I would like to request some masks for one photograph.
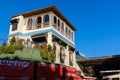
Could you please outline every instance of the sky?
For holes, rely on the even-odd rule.
[[[88,58],[93,57],[97,57],[115,55],[119,55],[120,53],[120,0],[2,0],[0,3],[0,40],[2,39],[7,40],[9,31],[10,24],[10,20],[11,16],[22,13],[46,7],[53,5],[55,5],[64,16],[70,21],[72,25],[74,25],[77,30],[75,32],[75,37],[76,51],[79,51],[87,56]],[[0,41],[1,44],[3,42],[1,41]]]

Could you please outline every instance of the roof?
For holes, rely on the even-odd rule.
[[[41,9],[28,12],[25,13],[12,16],[12,18],[22,15],[24,16],[22,17],[27,17],[40,14],[42,13],[51,12],[51,11],[55,14],[67,24],[71,29],[76,30],[76,28],[64,17],[66,16],[63,16],[61,12],[54,6],[50,6],[50,7],[43,8]]]
[[[85,65],[98,65],[102,64],[106,62],[106,64],[111,63],[111,64],[114,63],[118,63],[120,60],[120,55],[115,55],[111,56],[106,56],[102,57],[90,58],[81,59],[77,59],[77,62]]]

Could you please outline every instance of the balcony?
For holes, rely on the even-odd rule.
[[[35,29],[41,29],[42,25],[43,24],[38,23],[40,24],[37,24]]]
[[[54,29],[61,33],[63,35],[67,38],[73,42],[73,38],[69,36],[69,34],[65,32],[65,29],[59,28],[61,27],[56,24],[54,22],[52,25]]]

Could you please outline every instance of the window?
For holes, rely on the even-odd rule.
[[[49,22],[49,15],[45,15],[44,18],[44,22]]]
[[[68,30],[68,36],[70,39],[70,30]]]
[[[13,23],[12,26],[12,31],[18,30],[17,29],[17,27],[18,23]]]
[[[36,21],[36,26],[37,28],[41,28],[42,18],[40,17],[38,17]]]
[[[73,42],[73,32],[71,32],[72,40]]]
[[[64,23],[62,21],[62,28],[61,26],[62,34],[64,34]]]
[[[55,15],[54,18],[54,24],[57,24],[57,19]]]
[[[67,26],[66,29],[66,36],[67,38],[68,31]]]
[[[58,18],[58,31],[60,31],[60,20]]]
[[[45,15],[44,18],[44,26],[49,25],[49,15]]]
[[[69,30],[66,26],[66,35],[69,39]]]
[[[28,19],[27,30],[31,30],[32,28],[32,18],[30,18]]]
[[[67,29],[67,36],[69,39],[69,29]]]
[[[18,19],[15,19],[11,20],[12,27],[12,31],[13,31],[17,30],[18,24]]]
[[[42,19],[41,17],[38,17],[38,19],[37,23],[39,24],[40,23],[41,25]]]
[[[53,25],[56,30],[57,28],[57,19],[55,15],[54,18],[54,25]]]

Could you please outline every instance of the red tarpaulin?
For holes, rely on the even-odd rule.
[[[64,66],[65,74],[65,78],[69,80],[85,80],[83,78],[78,75],[78,71],[74,68]]]
[[[76,77],[76,80],[83,80],[78,74]]]
[[[63,80],[62,73],[62,66],[58,64],[53,64],[41,62],[41,64],[40,62],[37,66],[37,80]]]
[[[54,64],[41,62],[37,63],[36,67],[34,66],[35,64],[34,62],[22,61],[4,60],[0,60],[0,80],[34,80],[34,77],[36,77],[36,80],[66,80],[64,79],[69,80],[82,80],[82,78],[81,77],[77,75],[77,70],[73,68],[65,66],[63,66],[59,64]],[[34,69],[36,73],[34,73]],[[33,76],[35,75],[36,74],[36,76]]]
[[[77,74],[77,70],[73,68],[64,66],[65,78],[69,80],[78,80],[76,78]]]
[[[0,80],[33,80],[32,77],[33,79],[34,71],[34,62],[21,61],[17,61],[13,60],[15,61],[11,60],[0,60]]]

